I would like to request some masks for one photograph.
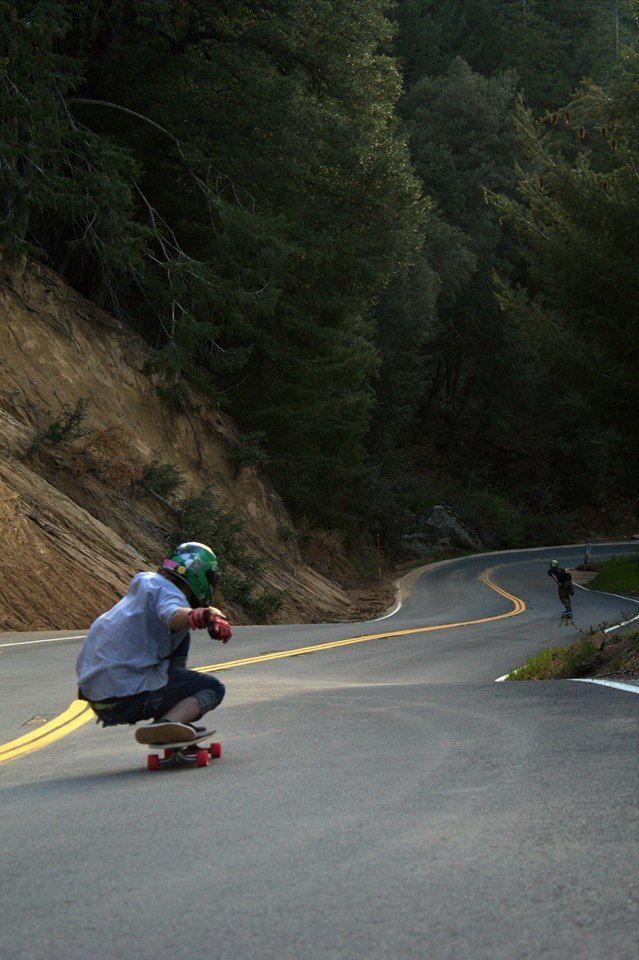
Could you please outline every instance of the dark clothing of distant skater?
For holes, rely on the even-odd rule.
[[[567,613],[572,613],[572,601],[571,599],[574,595],[574,590],[571,573],[559,566],[558,561],[553,561],[550,566],[547,572],[548,576],[554,579],[558,586],[558,594],[561,602],[565,608]]]

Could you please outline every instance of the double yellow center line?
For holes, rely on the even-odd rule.
[[[498,621],[517,616],[524,612],[526,604],[493,582],[492,577],[493,568],[485,571],[480,578],[483,583],[513,604],[512,609],[502,614],[469,620],[378,633],[270,653],[196,668],[199,672],[218,672],[246,666],[321,652],[379,640],[446,630]],[[45,747],[66,736],[94,718],[93,712],[86,702],[75,699],[65,711],[37,729],[21,737],[0,745],[0,764]]]
[[[45,747],[67,735],[86,723],[95,716],[86,701],[74,700],[65,711],[28,734],[8,742],[0,746],[0,763],[15,759],[25,754]]]

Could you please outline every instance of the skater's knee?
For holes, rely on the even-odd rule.
[[[215,678],[211,677],[210,682],[205,688],[197,691],[194,695],[198,703],[202,716],[206,713],[216,708],[222,701],[225,695],[225,687],[220,681]]]

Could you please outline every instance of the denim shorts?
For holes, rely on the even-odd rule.
[[[170,672],[168,682],[165,686],[153,691],[144,691],[128,697],[94,702],[89,701],[99,721],[105,726],[136,723],[143,720],[158,719],[162,717],[179,702],[189,697],[194,697],[200,706],[201,715],[217,707],[224,697],[225,686],[213,676],[190,670],[173,667]]]

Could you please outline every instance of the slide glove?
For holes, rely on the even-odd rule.
[[[195,630],[203,629],[208,626],[210,618],[210,610],[204,606],[190,611],[188,617],[188,624],[190,629]]]
[[[225,643],[232,637],[233,633],[230,623],[227,619],[216,614],[215,616],[211,617],[208,626],[208,632],[213,639],[217,639]]]

